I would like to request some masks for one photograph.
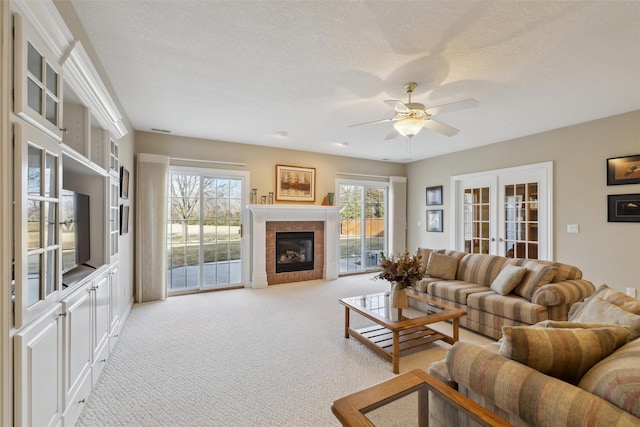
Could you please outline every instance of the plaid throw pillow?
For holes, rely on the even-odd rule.
[[[628,328],[614,326],[590,329],[545,328],[522,326],[502,326],[503,334],[499,354],[526,365],[543,373],[571,383],[577,384],[585,373],[593,366],[626,342],[629,332]]]
[[[527,270],[520,284],[514,289],[514,293],[525,298],[530,301],[531,301],[536,290],[540,287],[550,283],[555,275],[556,271],[554,267],[534,262],[527,262],[524,266]]]

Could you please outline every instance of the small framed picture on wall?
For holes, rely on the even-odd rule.
[[[608,222],[640,222],[640,194],[620,194],[618,195],[608,195]]]
[[[443,186],[435,186],[431,187],[426,187],[426,206],[437,205],[442,205],[442,192]]]
[[[427,225],[426,230],[428,232],[443,232],[443,210],[439,209],[440,210],[426,210],[426,221]]]
[[[128,233],[129,227],[129,206],[127,205],[120,205],[120,235],[123,235]]]
[[[129,187],[129,171],[127,170],[123,167],[121,167],[120,170],[120,197],[124,199],[128,199]]]
[[[607,185],[640,184],[640,155],[631,155],[627,156],[607,159]]]

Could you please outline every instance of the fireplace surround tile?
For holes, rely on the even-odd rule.
[[[266,221],[266,253],[265,257],[267,277],[267,282],[270,285],[317,279],[323,277],[324,263],[324,254],[325,250],[324,243],[324,221]],[[275,264],[275,241],[277,232],[288,232],[291,231],[306,231],[314,233],[314,270],[295,272],[290,272],[276,273]]]
[[[250,236],[251,246],[251,269],[250,274],[251,286],[255,288],[261,288],[271,284],[288,283],[294,281],[319,279],[334,280],[339,277],[339,208],[332,206],[308,205],[292,205],[277,204],[273,205],[249,205],[252,224]],[[290,273],[275,273],[275,231],[314,231],[314,270],[301,272],[297,275]],[[273,247],[273,257],[268,257],[267,252]]]

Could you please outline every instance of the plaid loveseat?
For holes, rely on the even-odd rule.
[[[454,278],[426,277],[414,285],[415,291],[425,295],[431,300],[466,311],[467,315],[460,318],[460,325],[498,340],[502,335],[502,326],[532,325],[544,320],[567,320],[569,309],[573,303],[580,301],[594,293],[595,288],[591,282],[583,279],[581,270],[568,264],[539,260],[517,259],[485,254],[473,254],[449,250],[419,249],[423,261],[427,265],[433,252],[457,259]],[[493,291],[491,285],[503,268],[508,265],[521,266],[531,270],[531,279],[528,284],[519,284],[509,295],[502,295]],[[535,280],[545,272],[547,279],[540,282]]]

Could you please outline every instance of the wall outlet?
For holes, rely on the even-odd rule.
[[[626,288],[626,294],[631,297],[636,298],[636,289],[634,288]]]
[[[567,233],[579,233],[579,225],[577,224],[571,224],[567,225]]]

